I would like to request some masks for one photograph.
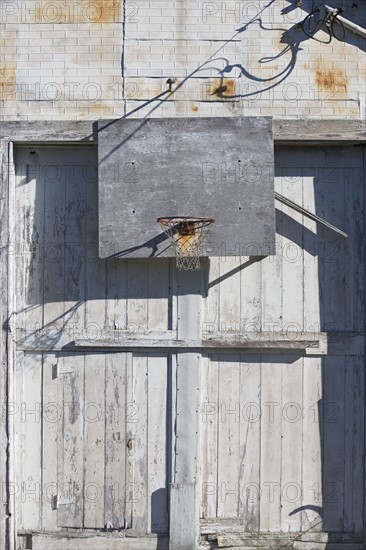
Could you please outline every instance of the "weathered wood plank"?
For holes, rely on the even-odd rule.
[[[18,329],[17,334],[17,349],[25,351],[58,351],[64,349],[79,351],[83,348],[92,350],[103,349],[127,350],[131,348],[173,349],[188,348],[219,350],[227,351],[231,350],[243,352],[257,350],[263,352],[277,350],[283,354],[287,351],[296,350],[307,355],[325,355],[329,353],[333,355],[358,355],[364,352],[365,342],[363,333],[321,332],[316,331],[303,333],[293,332],[280,333],[276,332],[256,333],[243,333],[239,339],[236,335],[220,334],[216,333],[215,338],[210,337],[204,340],[196,340],[176,339],[173,331],[157,333],[150,333],[142,331],[137,339],[136,332],[102,331],[99,338],[94,336],[86,339],[84,329],[78,332],[73,330],[61,332],[56,329],[44,329],[30,334]],[[97,328],[95,324],[90,330],[95,332]]]
[[[322,142],[330,145],[345,142],[349,143],[366,141],[366,129],[364,120],[326,119],[321,120],[289,119],[273,119],[274,138],[276,142],[304,146],[308,142]],[[53,121],[2,121],[0,129],[0,138],[8,141],[25,142],[73,142],[73,146],[78,142],[89,142],[93,144],[97,140],[98,132],[94,127],[96,121],[91,120],[85,121]]]
[[[282,259],[282,277],[283,281],[282,294],[282,317],[283,327],[287,330],[301,333],[301,331],[306,330],[303,326],[303,222],[304,216],[285,205],[282,205],[282,209],[280,229],[282,236],[281,242],[282,248],[280,252]],[[302,179],[297,175],[298,168],[289,166],[284,163],[280,170],[281,190],[284,196],[289,199],[296,200],[301,206],[303,202]]]
[[[14,384],[15,351],[13,336],[9,331],[14,307],[14,269],[13,254],[11,248],[11,243],[17,242],[14,232],[14,191],[13,148],[11,143],[0,141],[0,239],[1,246],[0,261],[0,360],[1,364],[0,379],[0,402],[2,403],[3,417],[0,427],[0,468],[3,480],[7,478],[15,483],[16,462],[15,457],[16,453],[13,444],[15,440],[14,436],[15,420],[14,416],[15,408],[22,400],[16,400],[16,388]],[[5,548],[8,544],[12,548],[17,520],[16,511],[18,499],[3,484],[3,504],[0,508],[0,546]]]
[[[126,354],[119,353],[106,355],[106,389],[105,398],[106,402],[105,451],[105,524],[108,528],[120,529],[125,527],[126,501],[126,454],[127,450],[126,427],[127,418],[128,404],[126,400]]]
[[[318,228],[316,223],[305,216],[302,221],[303,225],[303,260],[304,264],[303,281],[303,302],[304,330],[318,332],[320,331],[320,313],[319,309],[320,295],[319,258],[319,245]],[[315,185],[314,170],[307,167],[301,167],[301,158],[296,157],[296,161],[299,161],[301,169],[301,180],[303,191],[303,205],[307,210],[319,213],[319,202],[321,199],[321,190],[318,184]]]
[[[61,162],[67,162],[70,151],[58,150],[57,162],[52,170],[54,159],[47,149],[37,148],[37,155],[42,159],[43,169],[40,173],[43,179],[44,191],[44,230],[45,238],[44,267],[43,322],[45,327],[54,322],[58,327],[58,333],[62,331],[64,308],[64,298],[65,292],[64,285],[65,273],[64,269],[65,251],[65,194],[66,178],[72,174],[72,169],[68,170]],[[47,178],[48,171],[46,167],[49,162],[51,168],[50,173],[51,177]],[[20,186],[19,195],[23,191]]]
[[[184,548],[183,541],[179,547],[182,531],[186,531],[185,537],[186,545],[193,547],[197,545],[199,513],[197,484],[198,474],[198,457],[199,427],[198,410],[200,399],[200,367],[201,355],[193,351],[177,354],[176,393],[175,455],[175,469],[173,481],[176,485],[172,489],[174,493],[173,498],[170,502],[170,536],[176,548]],[[202,278],[200,272],[179,272],[177,276],[177,312],[178,316],[177,339],[200,339],[202,329]],[[187,524],[186,519],[176,507],[181,500],[190,510]],[[193,490],[187,487],[194,485]],[[182,496],[177,495],[181,490]]]
[[[43,161],[36,150],[34,155],[29,148],[17,151],[16,179],[17,183],[17,193],[20,198],[19,204],[20,208],[16,215],[16,222],[23,230],[21,241],[23,252],[20,256],[21,263],[20,276],[24,277],[24,295],[20,297],[22,305],[19,309],[23,314],[19,319],[21,326],[31,332],[38,330],[43,326],[43,301],[44,253],[45,249],[44,234],[44,203],[45,181],[42,175]]]
[[[52,548],[59,550],[168,550],[169,546],[168,538],[150,535],[149,537],[125,537],[119,533],[118,536],[109,535],[87,534],[81,537],[77,537],[73,534],[58,536],[47,534],[32,534],[32,550],[48,550]]]
[[[60,527],[66,527],[83,528],[84,502],[84,415],[85,411],[84,388],[84,353],[71,355],[60,354],[59,361],[62,365],[64,372],[62,376],[63,386],[63,405],[64,409],[63,420],[63,432],[60,441],[60,482],[63,491],[61,495],[67,503],[60,505],[58,517]]]
[[[360,489],[365,475],[365,453],[364,444],[365,422],[365,383],[364,356],[357,356],[353,358],[353,394],[352,398],[353,406],[353,416],[354,420],[352,434],[353,451],[352,452],[352,483],[353,489],[351,496],[353,503],[352,507],[353,509],[352,526],[355,533],[361,537],[363,533],[365,524],[364,519],[364,498]],[[349,482],[347,478],[346,482],[347,486]],[[347,415],[345,419],[348,424]]]
[[[321,423],[323,418],[322,409],[323,398],[322,371],[321,359],[309,357],[304,360],[303,373],[303,412],[302,451],[302,472],[303,479],[301,508],[303,506],[301,522],[301,530],[306,532],[310,529],[313,531],[321,531],[322,525],[323,504],[322,493],[322,432]]]
[[[319,277],[321,285],[320,302],[320,313],[322,320],[322,329],[326,330],[341,331],[345,330],[345,296],[344,273],[344,239],[332,232],[331,237],[326,228],[318,229],[321,236],[321,244],[319,256]],[[318,198],[320,209],[320,215],[340,226],[344,226],[344,188],[342,159],[344,161],[344,157],[340,151],[338,158],[329,163],[323,155],[318,156],[319,189],[322,195]]]
[[[146,354],[135,354],[133,358],[133,402],[137,412],[138,423],[134,424],[133,429],[133,434],[131,442],[133,455],[133,483],[132,506],[132,529],[141,534],[147,534],[148,528],[148,463],[148,358]]]
[[[148,293],[148,260],[140,261],[132,260],[128,262],[127,269],[127,324],[130,329],[135,331],[146,330],[148,329],[148,303],[147,299]]]
[[[197,523],[196,519],[197,513],[195,504],[196,500],[195,495],[196,487],[196,483],[175,483],[170,485],[170,527],[169,548],[172,550],[180,550],[186,548],[195,548],[198,542],[191,543],[197,540],[198,534],[196,527]]]
[[[247,333],[254,332],[260,332],[262,329],[261,321],[262,311],[261,294],[262,280],[261,270],[262,270],[261,262],[257,259],[247,257],[242,259],[245,266],[240,273],[240,337]],[[252,254],[256,253],[254,243]],[[251,252],[248,249],[248,254]]]
[[[331,543],[333,542],[321,543],[295,541],[293,548],[297,550],[363,550],[363,543],[350,543],[346,544],[342,542],[343,543]]]
[[[22,399],[21,404],[22,426],[22,475],[20,480],[22,488],[22,527],[25,529],[40,529],[42,516],[42,428],[42,354],[24,354],[23,361]]]
[[[156,331],[169,329],[169,297],[170,293],[169,268],[169,259],[161,259],[159,260],[151,260],[148,264],[148,310],[147,314],[148,318],[148,329]]]
[[[84,513],[83,522],[84,528],[104,528],[105,478],[105,368],[106,358],[104,354],[85,354],[84,413],[84,496]]]
[[[209,259],[209,268],[207,274],[207,279],[205,282],[205,286],[203,289],[203,305],[202,334],[202,338],[205,339],[213,335],[211,333],[216,333],[220,330],[219,325],[219,313],[220,287],[218,283],[220,275],[220,258],[213,257]]]
[[[85,191],[85,208],[86,212],[85,231],[83,237],[86,275],[85,276],[86,292],[85,317],[87,327],[95,325],[95,330],[98,335],[105,328],[106,324],[106,262],[99,259],[98,244],[98,161],[96,151],[92,150],[86,150],[90,153],[78,158],[81,160],[81,170],[82,174],[86,180]]]
[[[273,121],[274,129],[274,141],[295,144],[302,146],[315,141],[321,142],[325,142],[327,146],[341,142],[348,143],[366,141],[366,125],[364,120],[350,121],[341,119],[317,120],[286,120],[276,119]]]
[[[276,254],[267,257],[261,262],[262,274],[261,296],[262,310],[262,316],[261,329],[267,332],[278,332],[282,331],[282,304],[282,289],[283,285],[282,272],[282,257],[283,251],[282,226],[283,222],[282,211],[282,205],[276,205],[276,235],[274,245]],[[275,189],[281,192],[282,184],[282,180],[277,175],[275,178]]]
[[[73,171],[73,177],[65,179],[65,246],[64,253],[65,255],[64,266],[65,277],[64,282],[65,293],[64,298],[64,319],[74,327],[79,328],[84,327],[85,320],[86,274],[85,236],[87,212],[86,207],[86,197],[87,175],[78,161]]]
[[[54,376],[54,371],[58,361],[57,354],[48,353],[43,355],[42,394],[42,462],[42,492],[43,496],[42,501],[42,528],[49,530],[57,530],[57,516],[58,512],[54,505],[54,498],[59,492],[57,481],[59,472],[58,455],[57,451],[60,444],[59,439],[62,433],[62,425],[63,403],[59,401],[58,386],[59,378]]]
[[[241,463],[243,458],[240,454],[240,430],[241,426],[240,417],[240,358],[235,356],[229,359],[224,357],[220,358],[218,367],[219,373],[218,377],[219,397],[218,450],[218,502],[217,515],[220,517],[237,517],[239,513],[239,495],[240,491],[239,484]]]
[[[263,362],[261,368],[262,393],[261,394],[261,409],[262,413],[261,422],[261,477],[260,528],[260,532],[279,532],[281,528],[281,427],[281,401],[282,369],[273,356],[272,362]]]
[[[281,445],[282,449],[281,458],[281,530],[285,532],[299,532],[301,528],[301,511],[295,512],[301,506],[303,486],[302,469],[301,464],[303,451],[302,444],[302,438],[303,428],[302,424],[303,410],[303,359],[294,357],[292,363],[286,363],[281,366],[282,386],[281,421]]]
[[[167,358],[154,354],[150,354],[148,358],[147,373],[148,378],[147,413],[148,430],[147,437],[147,449],[148,461],[147,470],[148,520],[147,524],[148,528],[148,532],[159,533],[168,533],[168,503],[166,449],[167,441]]]
[[[126,414],[126,455],[125,473],[126,485],[125,492],[126,496],[125,521],[125,529],[132,529],[133,513],[133,506],[136,496],[134,477],[134,440],[136,431],[138,428],[139,416],[135,401],[134,382],[134,361],[132,353],[126,353],[126,383],[125,392]]]
[[[323,481],[323,531],[344,531],[344,508],[345,468],[345,358],[339,357],[325,357],[323,367],[323,384],[324,392],[323,415],[323,450],[322,459]],[[347,483],[352,481],[347,479]]]
[[[219,306],[219,322],[220,330],[229,335],[231,333],[240,338],[240,324],[241,314],[240,307],[241,303],[238,297],[238,289],[240,289],[241,277],[240,271],[234,271],[240,264],[241,257],[239,255],[232,257],[220,257],[220,278],[222,278],[219,287],[220,291],[218,308]],[[228,273],[232,273],[229,277],[225,277]]]
[[[214,356],[206,357],[201,360],[201,391],[200,424],[201,441],[200,464],[202,470],[201,481],[202,479],[201,510],[202,518],[215,518],[217,514],[218,488],[218,436],[219,412],[218,360]]]
[[[239,488],[239,517],[245,531],[250,532],[259,532],[260,519],[259,515],[260,509],[260,423],[261,411],[260,407],[261,397],[261,365],[258,360],[258,356],[241,358],[240,373],[240,463]]]
[[[120,330],[127,329],[127,263],[116,259],[108,259],[106,262],[106,329]]]

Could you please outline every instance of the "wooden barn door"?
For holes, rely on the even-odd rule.
[[[94,147],[18,147],[16,154],[16,246],[17,300],[16,315],[12,320],[17,337],[16,398],[14,407],[17,441],[16,462],[19,493],[16,499],[18,532],[55,531],[66,528],[81,529],[131,529],[139,533],[168,533],[168,506],[169,452],[171,433],[168,386],[171,374],[171,357],[166,353],[113,351],[95,343],[118,330],[137,334],[141,330],[167,330],[171,320],[171,292],[169,260],[152,264],[98,259],[97,220],[97,155]],[[73,344],[81,338],[93,343],[91,349],[79,349]]]
[[[364,517],[364,432],[365,397],[364,373],[365,225],[364,162],[362,148],[283,147],[276,150],[276,191],[305,209],[316,214],[347,233],[346,237],[313,221],[303,214],[276,202],[276,255],[257,261],[229,259],[219,260],[211,259],[208,296],[205,300],[205,325],[212,339],[244,339],[249,332],[268,333],[268,339],[256,353],[218,354],[208,356],[202,366],[201,420],[200,424],[202,472],[201,512],[202,532],[212,537],[219,532],[221,545],[238,544],[255,533],[272,534],[282,535],[283,545],[290,545],[295,540],[309,548],[328,541],[343,550],[345,540],[353,541],[357,548],[362,548]],[[284,346],[276,352],[267,349],[276,331],[293,334],[296,340],[309,332],[324,339],[325,344],[322,350],[295,353]]]
[[[227,546],[233,538],[270,533],[307,543],[338,541],[342,550],[344,537],[361,546],[364,511],[364,265],[365,253],[364,164],[362,148],[286,148],[277,150],[276,191],[348,233],[347,239],[283,205],[277,204],[276,255],[265,258],[214,258],[203,262],[201,274],[178,274],[171,259],[122,260],[98,259],[96,151],[91,147],[18,147],[16,158],[16,225],[17,307],[13,322],[17,337],[16,418],[18,495],[16,499],[18,531],[105,529],[131,529],[141,534],[168,533],[168,514],[177,522],[176,531],[187,532],[178,507],[187,495],[185,513],[192,525],[200,515],[201,532]],[[325,344],[318,352],[268,351],[265,344],[255,352],[227,352],[227,341],[258,331],[269,334],[314,332]],[[212,354],[196,350],[201,335],[206,342],[218,341],[219,352]],[[128,351],[113,335],[133,334]],[[175,515],[168,510],[168,485],[172,488],[170,499]],[[169,345],[180,347],[178,355],[168,353]]]

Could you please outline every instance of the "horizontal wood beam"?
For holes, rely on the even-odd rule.
[[[199,341],[185,340],[170,340],[164,341],[160,339],[156,341],[140,339],[127,339],[118,343],[111,341],[105,340],[101,342],[97,342],[90,340],[76,340],[69,345],[78,348],[85,348],[92,349],[102,347],[102,348],[125,349],[139,349],[143,348],[148,349],[185,350],[222,350],[226,351],[257,350],[262,350],[266,349],[275,350],[305,350],[308,348],[319,348],[319,341],[309,340],[302,340],[278,339],[280,340],[265,339],[231,340],[222,341],[218,340],[203,340]]]
[[[275,143],[289,143],[301,146],[323,142],[328,145],[336,145],[340,143],[366,143],[366,121],[362,120],[330,119],[317,120],[295,119],[274,119],[273,123]],[[0,123],[0,138],[18,143],[36,143],[47,142],[51,143],[64,142],[77,142],[92,143],[98,141],[97,121],[46,121],[5,121]]]
[[[70,350],[89,351],[161,351],[165,353],[177,351],[186,351],[238,353],[301,353],[309,355],[359,355],[364,353],[365,337],[364,333],[340,332],[246,332],[229,333],[223,332],[205,333],[202,340],[178,339],[174,331],[157,332],[139,331],[112,331],[99,330],[96,335],[89,335],[83,330],[73,331],[64,327],[56,329],[47,329],[27,332],[17,329],[14,334],[18,350],[27,351],[65,351]]]
[[[20,533],[20,537],[24,538],[25,548],[31,548],[34,550],[48,550],[52,548],[59,550],[89,550],[92,548],[98,548],[98,550],[147,550],[164,549],[168,550],[169,546],[168,537],[163,535],[155,535],[139,536],[136,534],[131,533],[127,536],[121,532],[117,534],[103,533],[81,533],[79,537],[76,533],[33,533],[25,534]]]

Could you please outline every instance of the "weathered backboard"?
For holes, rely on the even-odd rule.
[[[208,216],[216,219],[204,243],[202,256],[260,256],[274,253],[275,229],[274,185],[274,163],[272,121],[270,117],[235,117],[227,118],[157,119],[124,119],[99,122],[98,134],[99,194],[99,241],[101,257],[174,257],[174,251],[156,221],[157,217],[180,216]]]

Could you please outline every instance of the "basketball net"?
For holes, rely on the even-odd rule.
[[[208,232],[212,223],[214,222],[214,218],[205,218],[171,217],[169,218],[158,218],[158,222],[170,241],[176,257],[176,265],[179,270],[200,270],[200,257],[202,250],[202,243]]]

